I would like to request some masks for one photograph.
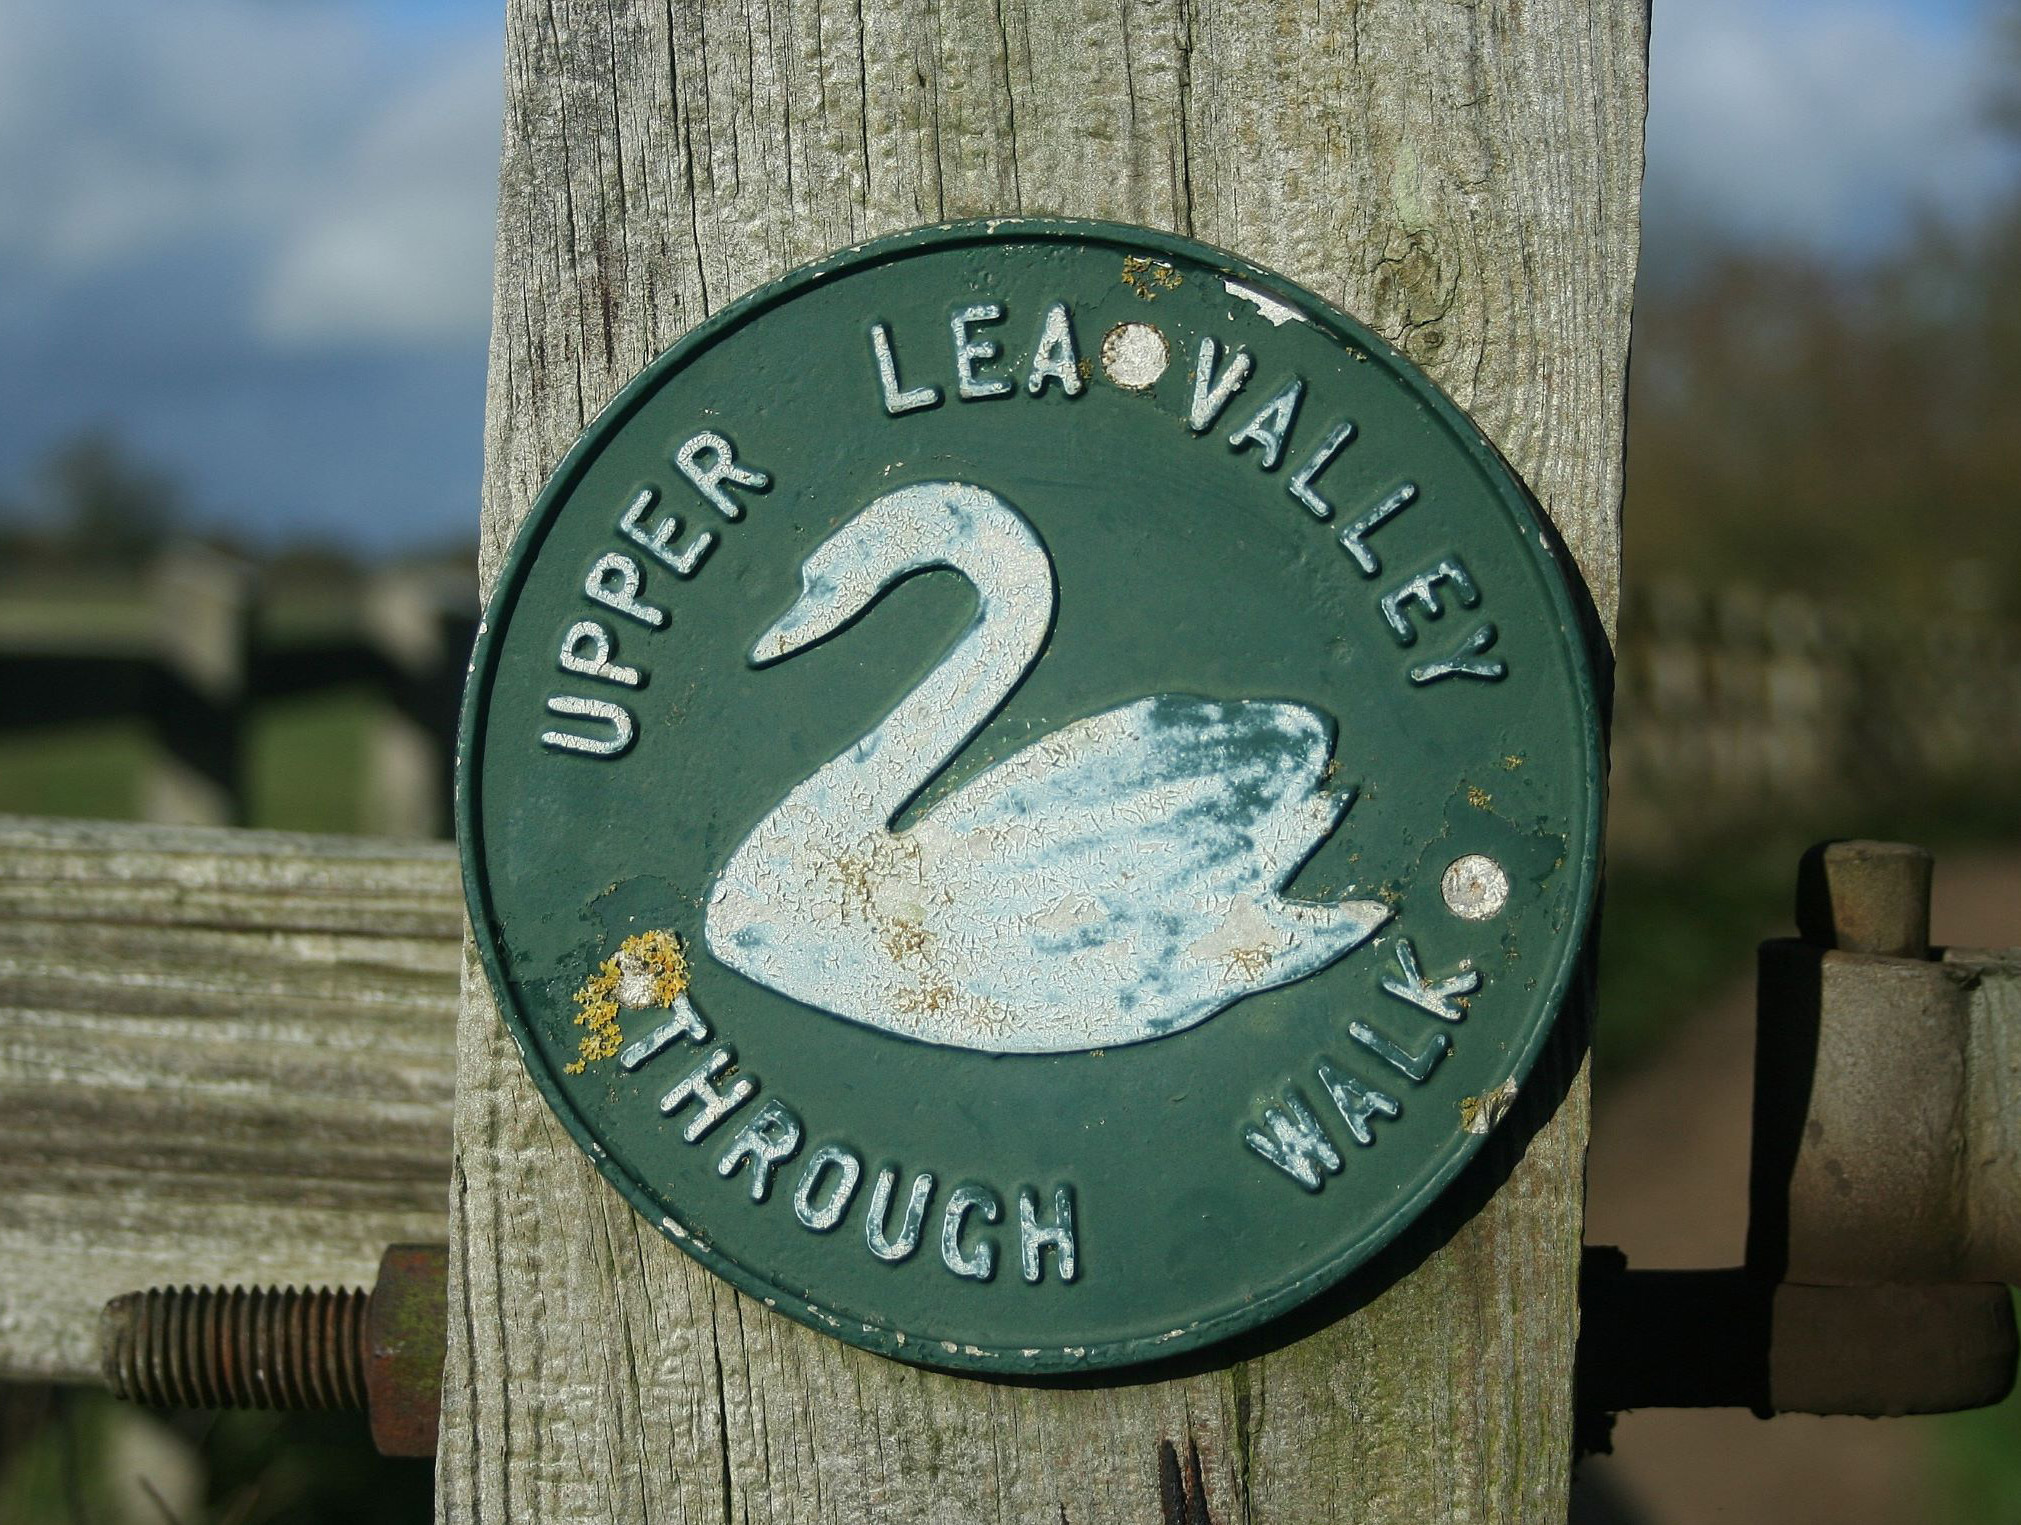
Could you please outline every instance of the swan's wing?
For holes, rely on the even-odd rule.
[[[1275,701],[1220,701],[1162,694],[1135,701],[1051,732],[979,775],[927,814],[932,828],[955,838],[989,837],[996,861],[1009,873],[1080,879],[1071,866],[1162,856],[1161,879],[1183,864],[1203,893],[1251,887],[1278,889],[1329,834],[1349,800],[1322,791],[1334,748],[1332,723],[1307,706]],[[1086,881],[1113,885],[1115,875],[1096,871]]]
[[[1348,801],[1323,790],[1332,750],[1332,724],[1308,707],[1285,703],[1156,695],[1051,732],[975,778],[890,839],[906,868],[878,898],[913,936],[900,954],[885,950],[878,969],[904,965],[909,980],[960,993],[1006,1051],[1043,1051],[1147,1039],[1197,1022],[1246,995],[1303,978],[1363,943],[1390,913],[1374,901],[1286,901],[1279,892],[1300,865],[1332,832]]]

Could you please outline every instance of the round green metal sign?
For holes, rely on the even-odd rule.
[[[934,1367],[1055,1373],[1155,1360],[1255,1326],[1342,1278],[1427,1207],[1509,1107],[1568,988],[1594,893],[1600,798],[1596,696],[1562,554],[1521,485],[1450,400],[1368,330],[1268,272],[1193,243],[1104,224],[997,221],[930,229],[840,253],[736,304],[651,364],[581,437],[533,508],[487,613],[466,705],[459,813],[472,923],[500,1003],[542,1091],[598,1165],[667,1236],[765,1304],[856,1344]]]

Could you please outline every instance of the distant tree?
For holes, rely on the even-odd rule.
[[[179,531],[185,518],[185,500],[179,484],[166,470],[139,459],[110,432],[95,431],[79,436],[51,453],[41,472],[50,508],[53,534],[66,550],[127,563],[146,560]]]
[[[1647,281],[1638,297],[1629,427],[1625,573],[1635,583],[1677,573],[1701,584],[1740,582],[1805,589],[1841,604],[1885,605],[1906,616],[1951,604],[1964,588],[2021,616],[2021,611],[2021,371],[2021,186],[1966,228],[1926,219],[1895,254],[1877,263],[1852,267],[1783,253],[1738,250],[1698,259],[1690,276]],[[2005,0],[1992,22],[2008,86],[1992,107],[2021,137],[2021,0]]]
[[[2021,196],[1964,234],[1930,222],[1896,256],[1875,267],[1848,270],[1778,254],[1738,253],[1708,262],[1689,281],[1651,284],[1638,304],[1629,427],[1625,570],[1635,583],[1675,574],[1702,584],[1735,583],[1807,590],[1842,606],[1886,607],[1907,617],[1952,603],[1960,588],[1987,589],[2008,616],[2021,611],[2021,361]]]

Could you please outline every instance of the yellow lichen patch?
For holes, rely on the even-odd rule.
[[[1518,754],[1508,754],[1503,757],[1502,764],[1505,770],[1513,771],[1523,766],[1525,760],[1523,756]]]
[[[583,1074],[589,1063],[614,1057],[624,1040],[618,1019],[620,1008],[669,1007],[689,987],[690,967],[677,938],[672,932],[653,930],[626,938],[617,951],[572,996],[579,1008],[574,1024],[589,1029],[580,1041],[578,1059],[564,1067],[567,1074]]]
[[[1489,809],[1491,804],[1491,796],[1485,791],[1475,786],[1468,786],[1466,792],[1469,803],[1476,809],[1485,810]]]
[[[1125,255],[1121,280],[1141,299],[1147,301],[1155,300],[1162,292],[1175,289],[1182,284],[1182,277],[1173,267],[1160,261],[1141,256]]]

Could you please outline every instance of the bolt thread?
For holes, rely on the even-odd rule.
[[[116,1396],[159,1407],[305,1409],[365,1409],[364,1355],[367,1293],[362,1290],[180,1287],[151,1289],[124,1295],[106,1304],[102,1334],[103,1366],[107,1384]]]

